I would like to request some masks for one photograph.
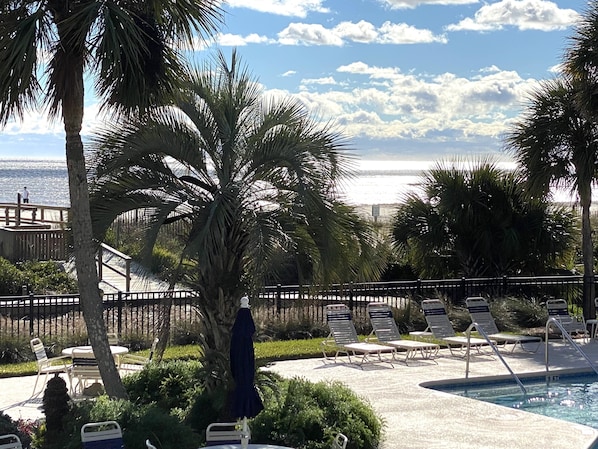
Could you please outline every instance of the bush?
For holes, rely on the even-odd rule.
[[[149,439],[163,449],[196,449],[199,444],[199,438],[189,427],[180,422],[178,418],[169,414],[155,405],[142,405],[123,400],[112,400],[103,395],[94,401],[81,402],[77,405],[65,425],[66,431],[62,437],[61,447],[65,449],[81,449],[80,429],[84,423],[91,422],[97,422],[113,420],[119,423],[123,431],[123,438],[124,446],[128,449],[146,449],[145,440]]]
[[[376,415],[370,405],[359,398],[350,389],[339,382],[326,382],[312,383],[303,379],[295,379],[283,381],[280,385],[280,398],[268,391],[265,395],[265,409],[251,421],[252,438],[258,441],[304,449],[319,449],[328,448],[335,433],[340,431],[349,437],[348,449],[377,448],[381,438],[382,422]]]
[[[174,409],[188,410],[198,395],[202,376],[201,365],[199,361],[184,361],[176,360],[174,361],[147,364],[143,370],[124,377],[123,382],[132,401],[141,404],[154,404],[168,412]]]

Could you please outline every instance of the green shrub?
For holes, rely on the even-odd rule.
[[[148,364],[144,369],[123,378],[123,382],[132,401],[141,404],[147,404],[154,403],[159,407],[167,411],[174,409],[188,410],[193,402],[202,383],[202,368],[199,361],[187,361],[176,360],[165,362]]]
[[[265,409],[251,421],[252,438],[259,441],[302,449],[319,449],[328,448],[335,432],[341,432],[349,437],[348,449],[369,449],[377,448],[381,437],[382,423],[369,404],[360,399],[354,392],[339,382],[324,382],[312,383],[306,380],[296,378],[280,383],[280,398],[267,390],[264,395]]]
[[[200,439],[191,428],[180,422],[178,418],[169,414],[155,405],[141,405],[133,402],[122,400],[112,400],[103,395],[94,401],[86,401],[78,404],[67,421],[61,447],[65,449],[81,449],[80,429],[84,423],[91,422],[97,422],[113,420],[119,423],[123,431],[123,438],[124,446],[128,449],[146,449],[145,440],[149,439],[162,449],[194,449],[198,447]]]
[[[76,279],[68,274],[60,263],[52,261],[26,261],[21,263],[17,263],[16,266],[23,274],[26,279],[31,291],[37,294],[44,294],[48,293],[61,294],[76,293],[78,288]]]
[[[9,337],[5,336],[5,337],[0,338],[0,364],[11,363],[19,363],[21,362],[35,360],[34,354],[32,352],[29,344],[29,340],[22,337],[15,337],[17,336]]]
[[[5,259],[0,257],[0,296],[14,296],[22,294],[22,286],[27,284],[27,280],[24,273],[15,267],[12,263]]]

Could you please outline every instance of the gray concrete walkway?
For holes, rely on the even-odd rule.
[[[450,356],[447,350],[442,350],[437,362],[417,360],[407,366],[403,363],[394,363],[394,368],[388,363],[366,365],[361,368],[351,364],[325,362],[320,358],[274,363],[268,368],[286,377],[299,377],[314,381],[341,381],[363,398],[369,401],[385,422],[385,432],[381,449],[578,449],[589,448],[598,437],[598,430],[591,428],[457,396],[421,387],[424,382],[464,379],[465,360]],[[0,379],[0,409],[14,418],[34,419],[43,416],[39,408],[41,401],[26,401],[32,390],[35,376]],[[549,350],[550,370],[587,369],[588,363],[569,346],[557,341],[551,341]],[[505,355],[505,359],[516,373],[545,373],[544,346],[535,354],[518,352]],[[477,356],[472,359],[470,378],[509,375],[497,357]],[[598,341],[581,345],[592,361],[598,364]]]

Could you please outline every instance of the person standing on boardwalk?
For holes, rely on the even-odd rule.
[[[29,190],[28,192],[26,185],[23,189],[22,197],[23,201],[23,203],[29,203]]]

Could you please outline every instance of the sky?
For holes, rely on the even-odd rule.
[[[229,0],[221,5],[225,13],[219,33],[190,54],[190,59],[200,62],[212,57],[217,49],[228,55],[235,49],[256,79],[262,84],[265,95],[297,97],[310,111],[316,120],[333,123],[354,152],[363,159],[384,160],[429,160],[441,158],[474,157],[490,154],[500,158],[509,158],[504,149],[504,133],[525,108],[530,94],[540,81],[555,77],[581,16],[589,7],[586,0]],[[43,113],[31,111],[22,122],[10,121],[0,132],[0,157],[41,157],[64,158],[64,134],[60,123],[48,123]],[[83,134],[86,138],[100,122],[95,97],[87,95]]]

